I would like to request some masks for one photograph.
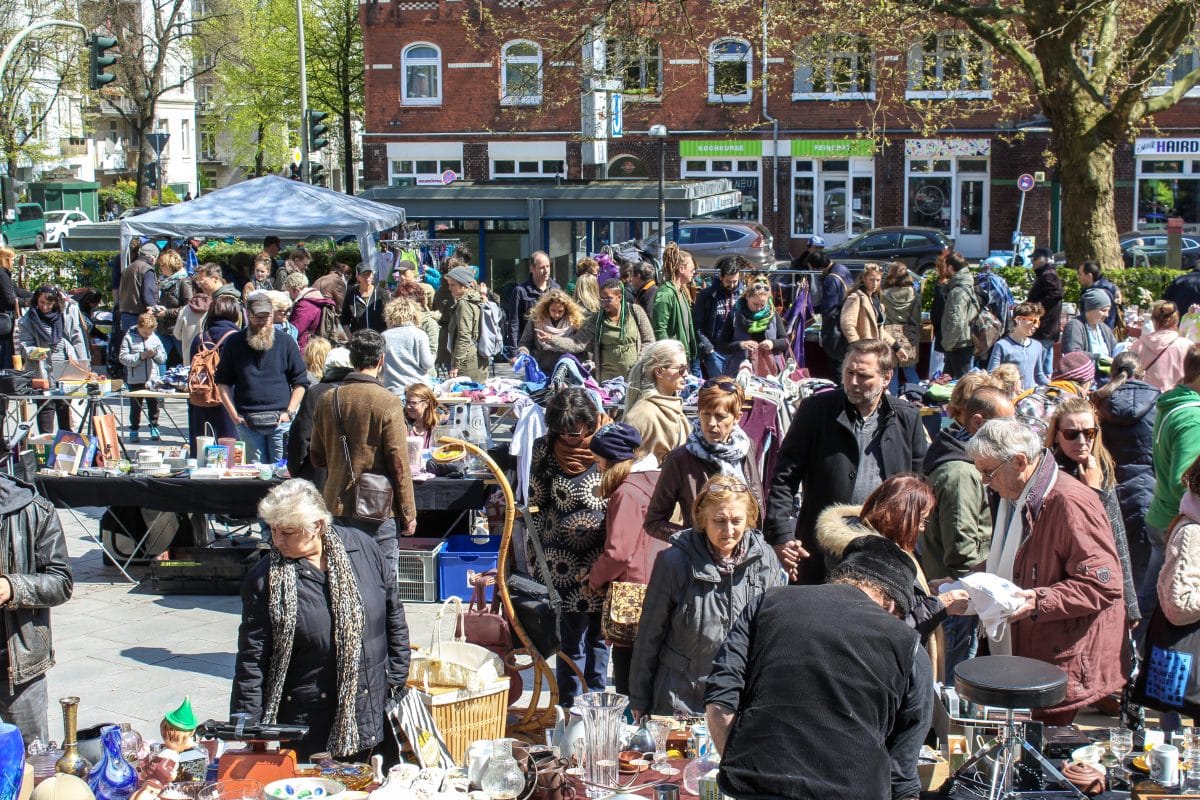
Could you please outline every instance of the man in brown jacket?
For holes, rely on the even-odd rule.
[[[383,367],[385,346],[382,335],[366,328],[355,333],[348,345],[353,372],[347,376],[343,385],[325,394],[316,408],[309,457],[311,465],[329,471],[322,494],[337,525],[354,528],[372,537],[380,547],[388,561],[394,578],[398,558],[397,533],[410,537],[416,530],[416,509],[407,449],[407,426],[402,406],[383,385],[378,376]],[[389,476],[394,494],[393,515],[380,523],[352,517],[353,510],[343,504],[351,486],[350,467],[356,477],[369,473]],[[345,432],[350,461],[348,466],[338,427]],[[340,410],[341,424],[333,406],[336,401]]]

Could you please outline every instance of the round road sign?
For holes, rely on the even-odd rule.
[[[1019,176],[1017,183],[1019,190],[1023,192],[1029,192],[1035,185],[1035,178],[1030,174],[1026,173]]]

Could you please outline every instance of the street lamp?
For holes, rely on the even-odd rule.
[[[650,127],[648,132],[650,136],[658,139],[659,147],[658,188],[659,261],[661,265],[666,243],[665,221],[665,150],[666,138],[669,134],[668,126],[661,124],[655,124]]]

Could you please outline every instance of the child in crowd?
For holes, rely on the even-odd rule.
[[[151,381],[151,376],[157,374],[157,365],[165,364],[167,357],[165,347],[156,333],[158,319],[152,311],[146,311],[139,316],[137,327],[122,339],[119,358],[126,371],[126,379],[129,389],[135,391],[144,390]],[[153,398],[144,400],[135,397],[130,399],[129,428],[129,440],[135,443],[139,441],[143,401],[149,404],[150,440],[159,441],[161,436],[158,426],[159,414],[159,401]]]

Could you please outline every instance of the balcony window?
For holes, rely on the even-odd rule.
[[[844,100],[859,99],[873,99],[875,95],[874,52],[866,37],[849,34],[821,34],[806,38],[797,46],[793,90],[793,100],[820,99]]]

